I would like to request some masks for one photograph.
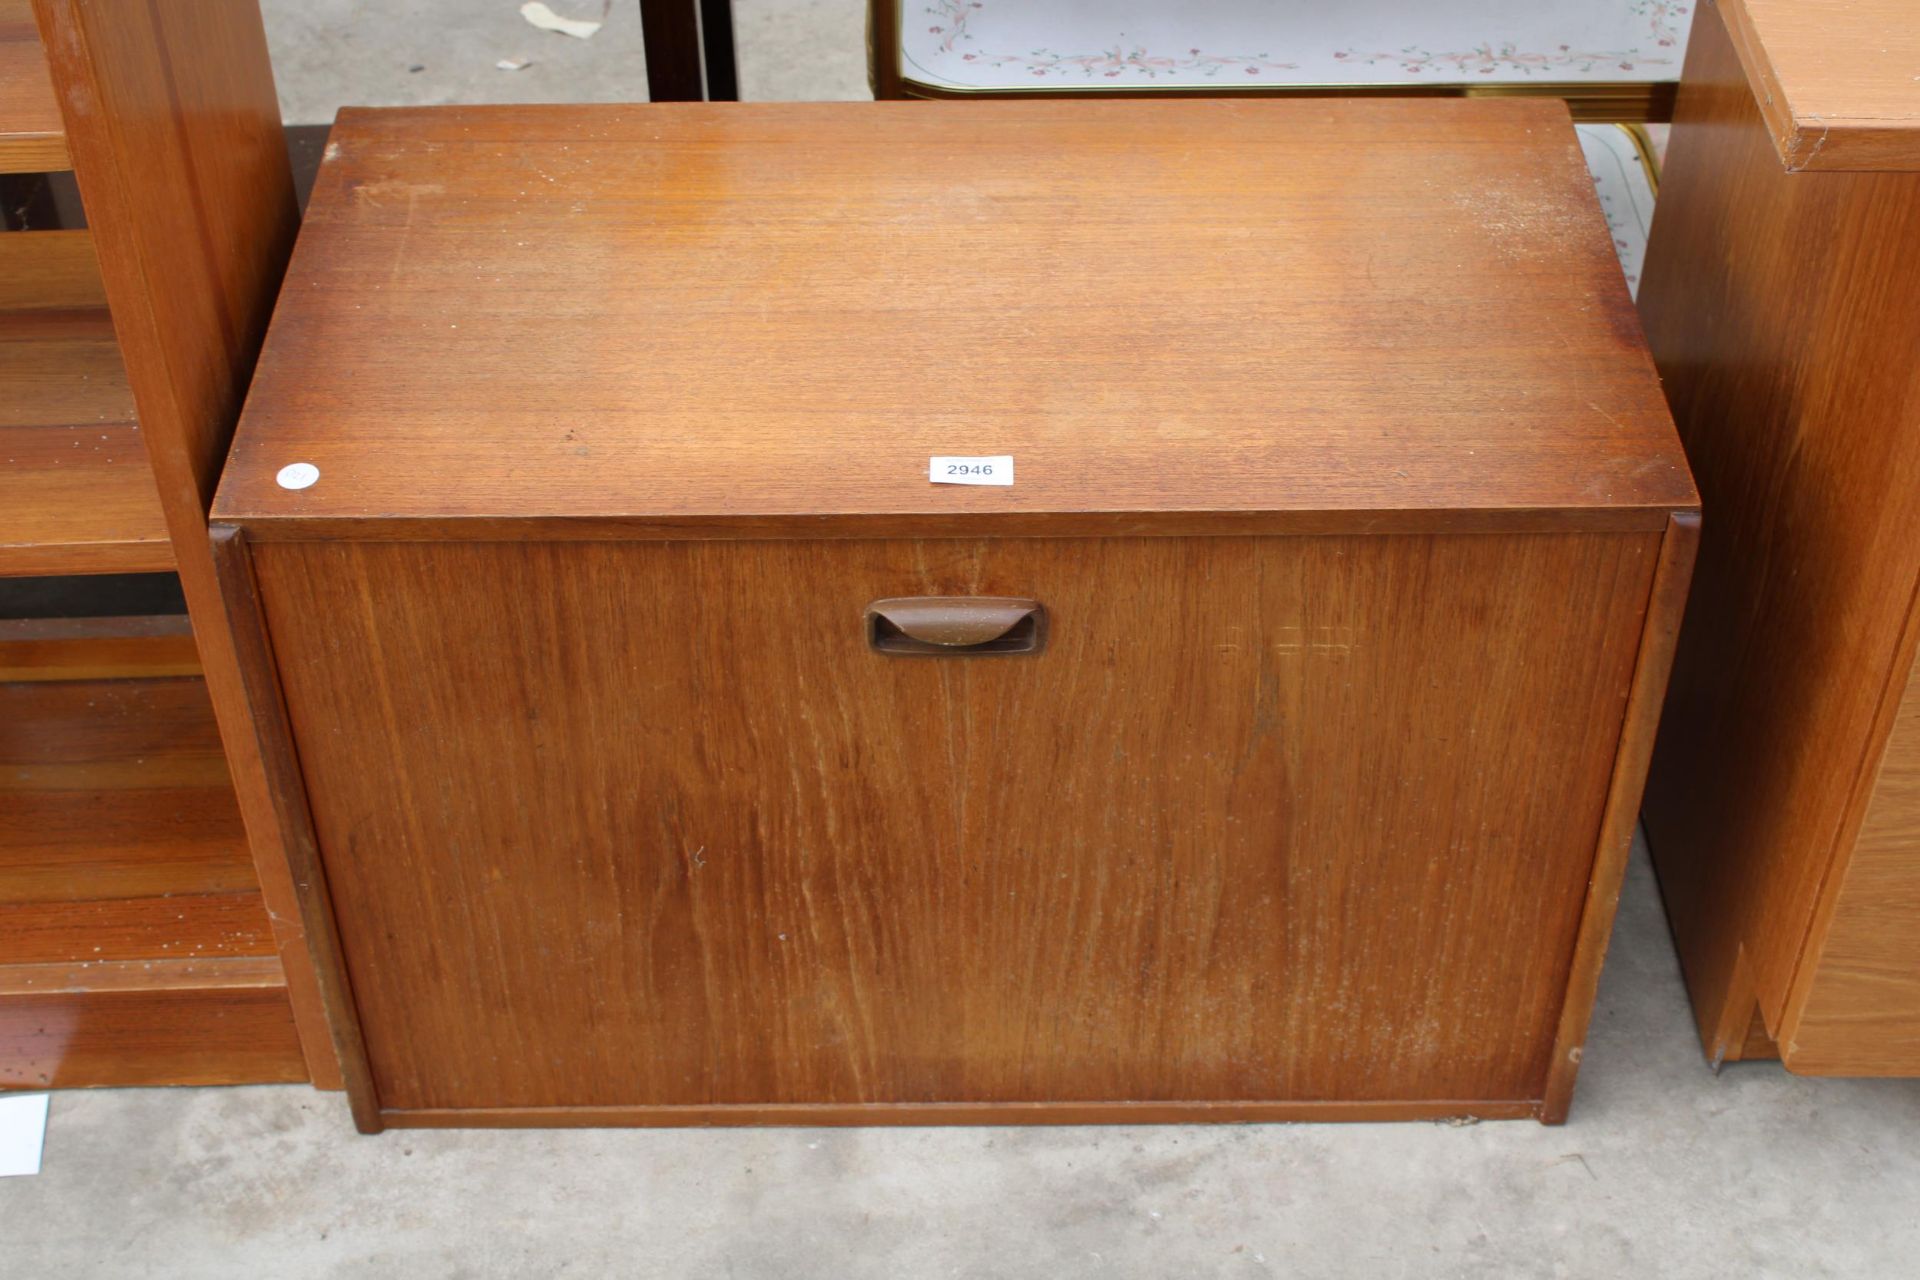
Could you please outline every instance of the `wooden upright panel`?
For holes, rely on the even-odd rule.
[[[232,0],[35,0],[56,76],[66,90],[70,145],[142,423],[157,440],[154,463],[177,542],[205,543],[205,515],[298,222],[279,114],[257,6]]]
[[[1879,1033],[1859,1024],[1860,1007],[1832,1016],[1886,1041],[1858,1060],[1862,1069],[1920,1068],[1920,950],[1898,924],[1920,905],[1920,860],[1881,843],[1872,865],[1847,868],[1915,655],[1914,611],[1920,568],[1920,275],[1920,173],[1788,172],[1728,28],[1739,16],[1734,5],[1703,10],[1692,40],[1639,305],[1709,515],[1647,793],[1646,822],[1705,1043],[1715,1059],[1742,1053],[1757,1008],[1794,1069],[1835,1070],[1840,1059],[1799,1034],[1837,892],[1876,895],[1882,948],[1877,954],[1851,931],[1835,936],[1858,989],[1871,980],[1886,998]],[[1875,842],[1909,826],[1876,799]]]
[[[272,822],[262,820],[266,783],[246,717],[208,545],[206,515],[299,220],[258,6],[245,0],[33,0],[62,101],[76,174],[96,239],[102,273],[203,661],[250,831],[263,893],[279,934],[281,954],[315,1082],[336,1086],[339,1080],[285,862]]]
[[[1440,1110],[1542,1098],[1659,545],[1658,534],[878,542],[261,545],[256,562],[381,1106],[396,1114],[448,1109],[1075,1102],[1420,1102]],[[861,611],[872,598],[924,594],[1032,595],[1050,610],[1050,641],[1037,658],[889,659],[867,649]],[[437,588],[460,581],[464,607]]]

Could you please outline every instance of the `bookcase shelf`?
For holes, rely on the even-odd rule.
[[[0,0],[0,173],[28,173],[66,170],[70,165],[64,129],[29,0]]]
[[[0,1086],[302,1079],[305,1073],[278,960],[205,686],[197,676],[145,675],[179,669],[178,625],[161,618],[0,624],[0,659],[28,677],[0,684],[0,803],[10,816],[0,827]],[[59,679],[58,659],[76,657],[78,673],[98,668],[104,645],[118,637],[109,660],[118,678]]]
[[[173,568],[174,558],[102,285],[89,231],[0,232],[0,576],[161,571]]]

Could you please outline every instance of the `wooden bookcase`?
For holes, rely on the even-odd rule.
[[[177,572],[189,615],[0,621],[0,1087],[333,1080],[335,1076],[298,928],[272,923],[292,916],[287,876],[256,872],[235,792],[259,774],[244,719],[218,714],[232,662],[219,618],[205,514],[298,221],[259,11],[240,0],[0,0],[0,174],[72,171],[86,213],[86,229],[0,231],[0,577]]]

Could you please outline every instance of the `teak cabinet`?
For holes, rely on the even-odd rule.
[[[1850,1075],[1920,1075],[1920,698],[1914,658],[1920,639],[1920,87],[1920,25],[1908,0],[1836,5],[1797,0],[1727,0],[1699,8],[1640,292],[1640,309],[1709,512],[1700,563],[1647,794],[1646,825],[1705,1046],[1713,1061],[1776,1054],[1796,1073]]]
[[[360,1125],[1565,1116],[1695,541],[1695,495],[1563,105],[1274,102],[349,110],[337,123],[215,507],[222,580]],[[932,457],[1011,456],[1011,486],[930,484]]]

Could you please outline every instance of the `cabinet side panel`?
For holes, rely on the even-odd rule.
[[[1920,667],[1909,676],[1861,832],[1847,860],[1824,939],[1817,936],[1809,959],[1808,992],[1782,1052],[1790,1069],[1807,1074],[1920,1075],[1920,684]]]
[[[377,1091],[387,1108],[1221,1100],[1541,1099],[1660,539],[1659,535],[1594,535],[622,544],[278,544],[256,548],[256,566]],[[884,657],[867,648],[861,617],[876,597],[1030,595],[1050,610],[1046,651],[1026,657]]]
[[[1646,793],[1645,821],[1704,1040],[1717,1057],[1749,1028],[1755,996],[1777,1032],[1828,869],[1861,817],[1874,758],[1905,674],[1903,636],[1920,568],[1920,465],[1920,291],[1920,174],[1786,174],[1716,11],[1702,8],[1691,45],[1640,297],[1643,317],[1706,512],[1700,552]]]

